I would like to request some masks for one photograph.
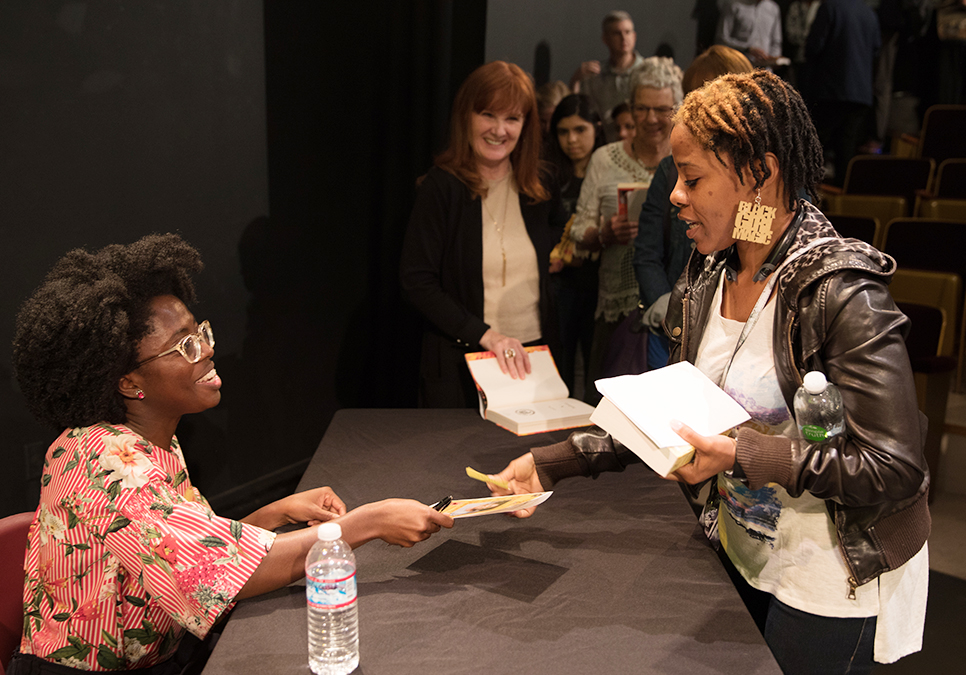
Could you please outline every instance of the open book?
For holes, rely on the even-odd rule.
[[[640,182],[632,182],[630,183],[620,183],[617,185],[618,197],[618,214],[623,214],[627,215],[630,222],[637,222],[644,202],[646,198],[648,184]]]
[[[628,375],[596,381],[597,389],[604,397],[590,419],[631,450],[660,475],[666,476],[690,461],[695,450],[670,429],[670,420],[677,419],[704,436],[719,434],[748,420],[750,415],[738,403],[689,362],[684,361],[638,375]]]
[[[501,372],[495,355],[491,352],[478,352],[466,354],[465,358],[478,389],[481,416],[518,435],[527,435],[542,432],[591,425],[590,416],[594,409],[586,403],[569,397],[569,390],[562,380],[547,346],[526,347],[530,359],[531,371],[523,380],[513,379],[507,374]]]

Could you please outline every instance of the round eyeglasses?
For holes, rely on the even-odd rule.
[[[666,106],[657,106],[657,107],[635,104],[631,107],[633,112],[639,114],[643,117],[646,117],[653,111],[657,117],[662,118],[670,116],[674,111],[674,107]]]
[[[175,352],[180,353],[188,363],[194,364],[201,360],[204,350],[204,345],[214,348],[215,342],[212,330],[209,322],[205,320],[198,326],[198,330],[194,333],[188,334],[172,347],[163,352],[138,363],[136,367],[140,367],[149,362]]]

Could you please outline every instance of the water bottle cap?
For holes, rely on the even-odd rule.
[[[334,541],[341,538],[342,532],[341,527],[339,523],[331,522],[327,522],[318,526],[317,531],[317,536],[319,540],[326,541]]]
[[[805,390],[812,394],[819,394],[825,391],[827,387],[827,380],[824,374],[818,371],[811,371],[804,376],[803,383]]]

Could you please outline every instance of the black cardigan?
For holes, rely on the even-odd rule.
[[[464,352],[480,350],[479,340],[489,327],[483,320],[484,300],[482,272],[482,216],[480,202],[463,182],[445,170],[433,166],[427,174],[419,188],[404,240],[400,266],[400,280],[403,294],[419,311],[429,324],[424,338],[421,371],[422,379],[452,379],[453,374],[440,371],[450,369],[440,363],[461,359]],[[549,286],[549,253],[560,238],[567,218],[556,187],[550,185],[552,199],[534,204],[524,193],[520,195],[521,214],[538,260],[542,341],[554,346],[556,342],[556,326]],[[463,384],[469,381],[468,368],[447,364],[466,373]]]

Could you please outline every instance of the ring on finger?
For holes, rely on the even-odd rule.
[[[505,349],[504,354],[505,358],[510,359],[511,359],[515,358],[516,354],[515,350],[512,348],[509,348]]]

